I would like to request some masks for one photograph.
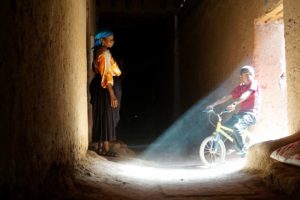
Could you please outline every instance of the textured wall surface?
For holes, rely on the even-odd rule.
[[[87,9],[87,32],[86,36],[87,46],[87,90],[89,90],[89,85],[94,76],[94,73],[92,69],[93,55],[94,38],[94,37],[96,30],[96,1],[94,0],[88,0]],[[88,105],[88,142],[92,141],[92,107],[90,103]],[[88,91],[88,100],[90,100],[90,95]]]
[[[0,6],[1,17],[0,22],[1,35],[0,42],[0,96],[1,100],[0,107],[1,132],[0,147],[0,184],[5,184],[23,187],[32,188],[43,181],[49,169],[60,164],[73,165],[85,154],[87,147],[87,132],[86,49],[86,1],[68,0],[60,0],[46,1],[42,0],[16,1],[1,1]]]
[[[271,23],[255,25],[255,45],[253,59],[254,66],[256,67],[256,78],[259,82],[261,87],[262,104],[257,123],[254,128],[256,133],[264,137],[271,139],[282,137],[288,135],[287,122],[288,124],[287,115],[287,100],[286,83],[285,72],[286,68],[285,63],[284,28],[283,20]]]
[[[300,69],[300,4],[298,0],[284,0],[284,17],[285,29],[286,51],[286,60],[288,93],[288,102],[289,124],[289,132],[293,133],[300,129],[300,106],[299,102],[300,98],[300,87],[299,83]]]

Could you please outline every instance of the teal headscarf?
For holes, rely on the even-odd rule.
[[[101,39],[105,38],[109,36],[113,35],[113,32],[108,29],[104,29],[102,30],[98,33],[96,35],[94,41],[94,45],[93,49],[94,48],[98,47],[102,45],[102,43]]]

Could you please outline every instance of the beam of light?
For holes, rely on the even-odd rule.
[[[234,84],[238,83],[239,79],[239,75],[238,71],[234,71],[228,79],[213,92],[203,99],[199,101],[194,105],[185,113],[170,126],[167,130],[162,133],[160,137],[145,150],[141,157],[143,159],[166,163],[198,161],[199,165],[201,165],[198,152],[202,140],[213,132],[213,127],[209,124],[206,113],[202,112],[206,107],[217,99],[229,93],[233,86],[232,80],[237,80]]]

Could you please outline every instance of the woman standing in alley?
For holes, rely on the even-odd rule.
[[[119,111],[120,111],[121,91],[121,78],[120,80],[121,71],[118,65],[115,61],[109,49],[113,46],[114,42],[114,36],[112,32],[108,29],[104,29],[98,33],[95,37],[94,56],[93,65],[93,69],[95,73],[95,76],[91,82],[90,87],[93,120],[92,135],[93,142],[97,142],[98,144],[97,150],[96,150],[99,155],[108,156],[117,156],[117,154],[110,150],[110,142],[116,140],[116,128],[120,118]]]

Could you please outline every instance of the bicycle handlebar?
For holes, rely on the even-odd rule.
[[[211,112],[216,115],[220,115],[219,116],[225,113],[228,113],[232,111],[230,111],[226,109],[225,109],[222,111],[218,113],[217,114],[213,108],[211,109],[206,109],[201,112],[210,113]]]
[[[215,111],[212,107],[212,109],[206,109],[202,111],[209,114],[210,113],[211,113],[215,115],[216,117],[217,115],[218,120],[221,121],[222,121],[222,117],[221,116],[222,114],[232,112],[226,109],[225,109],[222,111],[218,113],[216,112]],[[209,122],[214,126],[215,126],[211,119],[210,118],[212,117],[209,117]]]

